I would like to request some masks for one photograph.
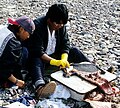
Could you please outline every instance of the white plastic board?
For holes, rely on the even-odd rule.
[[[69,78],[65,78],[63,75],[63,72],[62,71],[58,71],[56,72],[51,74],[51,77],[64,85],[77,92],[77,93],[84,94],[96,88],[97,86],[94,85],[76,76],[70,76]]]

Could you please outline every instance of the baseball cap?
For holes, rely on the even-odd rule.
[[[35,24],[34,23],[29,17],[25,16],[20,16],[22,17],[16,18],[18,19],[8,18],[8,22],[11,24],[15,25],[19,25],[25,29],[25,30],[31,34],[32,34],[35,29]]]

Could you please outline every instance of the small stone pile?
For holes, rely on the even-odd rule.
[[[116,85],[120,90],[120,83],[119,85],[120,79],[120,1],[118,0],[0,0],[0,24],[6,24],[7,22],[7,18],[10,17],[16,18],[22,15],[26,15],[34,19],[40,15],[40,16],[45,15],[49,7],[50,6],[55,3],[62,3],[66,4],[69,10],[69,20],[67,24],[66,24],[68,32],[70,38],[71,46],[75,46],[79,48],[91,61],[93,61],[103,69],[107,70],[111,68],[112,72],[116,74],[118,76],[117,80],[114,81],[114,85]]]

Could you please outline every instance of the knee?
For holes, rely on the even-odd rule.
[[[70,50],[70,52],[75,53],[75,54],[81,51],[77,48],[76,47],[72,47]]]
[[[27,58],[26,59],[28,58],[28,49],[25,47],[23,47],[23,58]]]
[[[32,59],[33,65],[35,65],[37,67],[43,67],[44,66],[44,62],[39,58],[34,58]]]

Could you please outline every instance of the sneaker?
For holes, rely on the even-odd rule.
[[[46,98],[53,94],[56,88],[56,83],[53,81],[50,82],[43,86],[40,86],[36,91],[38,100],[40,98]]]

